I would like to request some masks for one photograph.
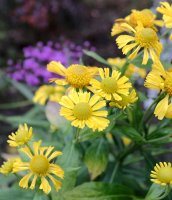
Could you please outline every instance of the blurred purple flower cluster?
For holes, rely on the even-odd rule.
[[[46,66],[49,62],[53,60],[55,61],[59,61],[66,67],[71,64],[76,64],[80,62],[80,58],[84,55],[82,49],[85,49],[95,51],[95,48],[90,45],[90,42],[86,41],[81,45],[77,45],[72,42],[68,41],[54,43],[50,41],[45,44],[43,42],[39,42],[34,46],[28,46],[24,48],[23,49],[23,56],[24,56],[23,60],[18,60],[20,61],[15,62],[12,60],[8,60],[8,64],[7,71],[8,75],[13,79],[21,82],[25,82],[28,85],[33,86],[37,86],[48,82],[48,79],[52,77],[52,74],[46,70]]]

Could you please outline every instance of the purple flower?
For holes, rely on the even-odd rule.
[[[23,60],[21,61],[22,60],[15,62],[13,60],[9,59],[7,63],[8,65],[7,71],[9,75],[12,79],[26,83],[28,85],[32,86],[36,86],[42,84],[48,83],[48,80],[52,77],[54,77],[54,75],[46,70],[46,66],[49,62],[53,60],[55,61],[59,61],[66,67],[71,64],[75,64],[79,63],[80,59],[83,55],[82,49],[86,49],[89,50],[94,49],[96,48],[92,47],[88,41],[85,41],[83,45],[76,45],[75,43],[62,39],[64,40],[59,42],[53,43],[52,41],[48,41],[46,45],[42,42],[38,42],[35,46],[28,46],[23,48]]]

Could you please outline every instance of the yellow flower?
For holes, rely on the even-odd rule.
[[[12,134],[8,136],[9,138],[10,139],[6,141],[9,143],[9,146],[16,147],[18,147],[28,143],[32,137],[32,127],[29,128],[27,125],[28,124],[23,124],[25,125],[19,125],[19,126],[18,130],[14,133],[10,133]]]
[[[53,61],[49,63],[47,67],[48,71],[52,72],[65,78],[53,78],[49,81],[52,81],[60,85],[69,85],[73,87],[74,88],[82,88],[88,85],[89,85],[91,79],[97,72],[97,68],[95,67],[87,67],[82,65],[76,64],[71,65],[67,68],[66,68],[59,62],[57,62]]]
[[[117,19],[114,24],[112,29],[111,34],[113,36],[122,32],[127,31],[125,32],[130,32],[131,30],[126,27],[123,27],[122,24],[125,23],[126,23],[134,28],[140,23],[146,28],[151,28],[155,30],[156,32],[156,26],[163,26],[163,21],[161,20],[156,20],[156,15],[153,14],[151,10],[147,9],[144,9],[140,11],[138,10],[132,10],[131,14],[126,17],[123,19]]]
[[[161,6],[157,8],[157,11],[161,13],[163,15],[163,19],[166,27],[168,28],[172,28],[172,3],[171,5],[167,2],[160,2]],[[172,35],[171,33],[170,38],[172,41]]]
[[[116,41],[119,49],[122,49],[123,54],[127,55],[132,50],[134,51],[127,57],[130,59],[134,59],[137,55],[139,51],[143,49],[144,50],[144,54],[142,64],[147,64],[149,57],[151,57],[153,61],[159,59],[162,49],[162,45],[159,41],[158,37],[155,31],[151,28],[144,28],[141,24],[135,28],[135,29],[130,26],[127,24],[123,24],[123,26],[129,27],[132,32],[133,32],[133,36],[129,35],[121,35],[117,37]]]
[[[155,168],[154,166],[154,170],[153,172],[152,170],[150,175],[152,179],[150,180],[153,182],[157,184],[159,184],[163,186],[167,185],[168,184],[172,184],[172,166],[170,162],[169,163],[163,162],[164,163],[160,162],[159,164],[156,164]]]
[[[53,163],[52,160],[58,156],[62,155],[62,152],[58,151],[56,151],[52,152],[54,148],[54,147],[51,146],[47,147],[41,147],[41,141],[39,141],[33,143],[33,154],[31,150],[31,149],[26,146],[20,149],[20,151],[24,153],[29,159],[29,161],[27,162],[22,162],[22,161],[14,163],[14,172],[27,171],[28,171],[28,174],[23,177],[19,182],[19,186],[23,188],[27,188],[34,189],[35,187],[36,182],[39,177],[40,181],[40,184],[39,189],[41,189],[47,194],[51,191],[51,187],[49,183],[49,180],[51,180],[54,186],[57,191],[61,188],[61,182],[52,176],[54,176],[54,175],[62,179],[63,179],[64,175],[64,173],[63,169],[59,166]],[[32,177],[32,181],[29,188],[29,182]]]
[[[130,105],[130,104],[135,103],[138,99],[137,95],[134,89],[133,89],[128,96],[124,95],[121,95],[122,99],[123,100],[117,101],[113,100],[110,102],[110,106],[115,107],[122,109],[124,109]]]
[[[147,9],[144,9],[140,11],[136,10],[132,10],[132,12],[129,19],[129,23],[132,27],[136,27],[140,22],[143,26],[143,27],[147,28],[151,28],[155,30],[156,32],[157,30],[155,26],[163,26],[163,22],[162,20],[158,20],[157,21],[156,16],[151,10]]]
[[[90,82],[91,85],[90,90],[99,95],[107,100],[111,100],[114,99],[118,101],[122,100],[121,94],[122,95],[128,95],[129,93],[129,88],[131,88],[131,83],[130,83],[128,78],[125,76],[120,77],[121,73],[116,70],[114,70],[112,71],[112,75],[109,74],[109,68],[103,68],[105,69],[99,68],[99,72],[101,79],[100,81],[96,80],[97,79],[92,79]]]
[[[61,98],[64,94],[65,92],[65,88],[62,86],[55,85],[57,86],[51,85],[44,85],[42,86],[37,90],[33,99],[34,102],[42,105],[46,105],[45,104],[48,99],[53,102],[59,102]]]
[[[87,126],[95,131],[96,130],[101,131],[105,129],[108,125],[110,120],[106,119],[108,112],[105,110],[99,110],[105,107],[106,103],[104,100],[100,100],[101,97],[94,95],[91,98],[91,94],[88,92],[82,92],[71,91],[68,96],[63,96],[60,103],[62,107],[60,111],[60,115],[64,116],[66,119],[72,121],[71,125],[76,127],[83,128]]]
[[[129,64],[127,69],[125,73],[125,76],[130,77],[134,74],[138,74],[141,78],[144,78],[146,75],[146,70],[141,68],[139,68],[132,64]],[[126,62],[126,58],[122,58],[116,57],[118,58],[108,58],[107,61],[111,66],[112,64],[112,69],[118,69],[118,70],[122,69],[122,68]]]
[[[123,142],[125,146],[127,146],[132,142],[131,139],[130,139],[127,137],[123,136],[122,139]]]
[[[3,164],[0,169],[0,173],[7,175],[7,174],[12,173],[13,173],[14,165],[15,161],[16,162],[21,160],[18,158],[13,158],[9,159],[7,161],[3,162]]]
[[[145,87],[157,90],[162,90],[160,91],[166,92],[166,95],[157,105],[154,112],[155,116],[158,117],[159,120],[161,120],[165,117],[170,118],[172,118],[172,113],[170,112],[172,109],[172,103],[169,104],[169,99],[171,102],[172,90],[172,72],[166,71],[165,70],[163,66],[160,62],[155,62],[155,63],[152,68],[152,71],[147,75],[145,83]]]

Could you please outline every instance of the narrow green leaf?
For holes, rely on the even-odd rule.
[[[133,200],[133,195],[132,191],[128,188],[124,186],[120,185],[111,184],[95,182],[91,182],[89,183],[85,183],[81,185],[78,186],[71,191],[64,194],[64,200]]]
[[[14,80],[10,79],[9,80],[14,87],[24,96],[28,99],[31,100],[33,99],[33,94],[29,88],[25,85]]]
[[[111,67],[111,65],[102,57],[96,53],[92,51],[84,50],[83,49],[84,54],[85,54],[90,57],[94,59],[99,62]]]

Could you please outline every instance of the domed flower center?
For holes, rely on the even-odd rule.
[[[34,156],[30,162],[30,168],[32,171],[32,172],[40,175],[45,174],[48,170],[49,166],[49,162],[47,158],[45,156],[41,155],[38,155]]]
[[[23,143],[27,140],[26,139],[28,132],[25,132],[24,130],[22,131],[18,131],[15,138],[17,143],[23,142],[21,143],[25,144]]]
[[[172,73],[168,73],[170,74],[168,75],[167,76],[164,83],[164,88],[167,93],[171,96],[172,96]]]
[[[144,27],[152,27],[154,22],[154,16],[152,12],[148,9],[145,9],[141,11],[136,11],[134,10],[132,14],[130,16],[130,22],[135,28],[138,24],[138,20],[139,21],[143,24]]]
[[[105,92],[110,94],[115,92],[117,89],[117,83],[115,79],[111,77],[109,77],[104,79],[103,79],[101,83],[101,89]]]
[[[91,77],[91,75],[88,68],[84,66],[80,65],[72,65],[68,67],[66,71],[66,79],[69,84],[76,88],[83,88],[83,87],[88,85],[90,81]]]
[[[74,113],[74,115],[77,119],[82,120],[86,120],[90,117],[92,112],[91,108],[89,104],[85,102],[81,102],[77,104],[76,104],[73,111]]]
[[[140,46],[148,48],[154,46],[155,44],[158,40],[158,38],[156,32],[151,28],[141,28],[143,29],[138,29],[135,35],[136,39],[136,40],[140,45]]]
[[[160,168],[158,172],[156,173],[158,173],[157,176],[157,177],[161,182],[166,183],[170,183],[172,180],[172,168],[170,167],[162,167],[164,168]]]

